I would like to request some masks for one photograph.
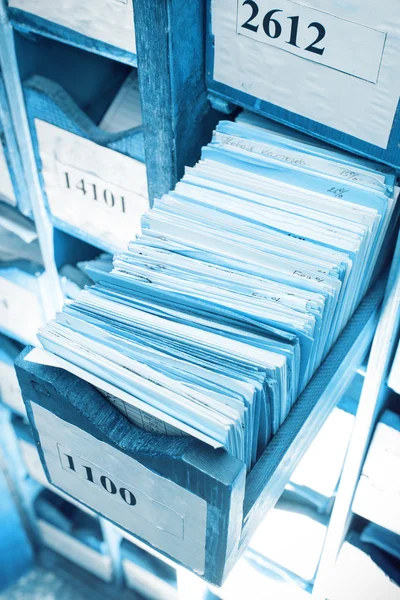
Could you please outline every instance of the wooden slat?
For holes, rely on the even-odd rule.
[[[294,406],[289,415],[247,478],[244,506],[244,520],[241,541],[242,550],[246,547],[254,531],[268,510],[272,508],[280,497],[294,470],[328,416],[342,396],[356,369],[362,362],[368,350],[376,326],[378,309],[384,293],[384,282],[380,281],[366,297],[352,318],[328,356]]]
[[[346,534],[351,514],[351,506],[366,452],[379,414],[383,407],[385,396],[383,389],[400,328],[400,234],[398,235],[397,243],[391,268],[381,316],[374,337],[352,435],[347,453],[337,494],[313,591],[313,599],[322,600],[326,597],[330,577],[340,550],[342,542]]]

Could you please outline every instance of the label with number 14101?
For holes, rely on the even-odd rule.
[[[53,217],[87,236],[89,240],[112,251],[125,250],[128,244],[141,230],[140,223],[141,217],[149,208],[145,165],[141,162],[49,123],[36,119],[35,124],[38,137],[42,172],[48,204]]]
[[[237,33],[312,61],[374,83],[377,81],[386,38],[386,33],[289,0],[238,0],[237,11]]]

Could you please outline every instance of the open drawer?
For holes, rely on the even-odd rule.
[[[339,400],[367,353],[376,325],[379,307],[383,296],[384,285],[381,280],[364,299],[332,350],[294,406],[286,420],[247,477],[244,464],[221,449],[215,450],[190,437],[171,437],[142,431],[134,426],[92,386],[62,369],[38,364],[28,347],[17,360],[17,373],[29,417],[47,477],[54,485],[178,563],[193,571],[212,584],[221,585],[230,570],[247,546],[255,530],[269,509],[275,505],[296,466],[326,419]]]

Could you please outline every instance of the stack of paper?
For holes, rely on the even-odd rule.
[[[88,273],[97,285],[82,292],[77,300],[67,305],[57,319],[41,330],[40,337],[44,347],[79,368],[106,381],[125,394],[125,402],[166,422],[181,432],[194,436],[214,446],[222,446],[250,467],[283,422],[299,394],[329,350],[370,284],[395,205],[395,175],[391,170],[299,138],[288,137],[286,130],[275,125],[269,130],[256,118],[244,115],[237,123],[221,122],[210,144],[204,148],[201,162],[189,169],[174,191],[155,202],[153,209],[142,218],[142,235],[130,244],[127,252],[115,256],[112,271],[89,266]]]

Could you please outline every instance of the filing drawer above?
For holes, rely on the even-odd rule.
[[[294,2],[290,0],[278,0],[273,3],[263,0],[209,0],[207,46],[207,77],[209,91],[217,98],[216,105],[222,106],[222,100],[244,107],[292,126],[341,147],[396,167],[400,166],[400,125],[398,117],[400,53],[400,14],[396,0],[386,0],[382,2],[354,0],[338,3],[331,0]]]

